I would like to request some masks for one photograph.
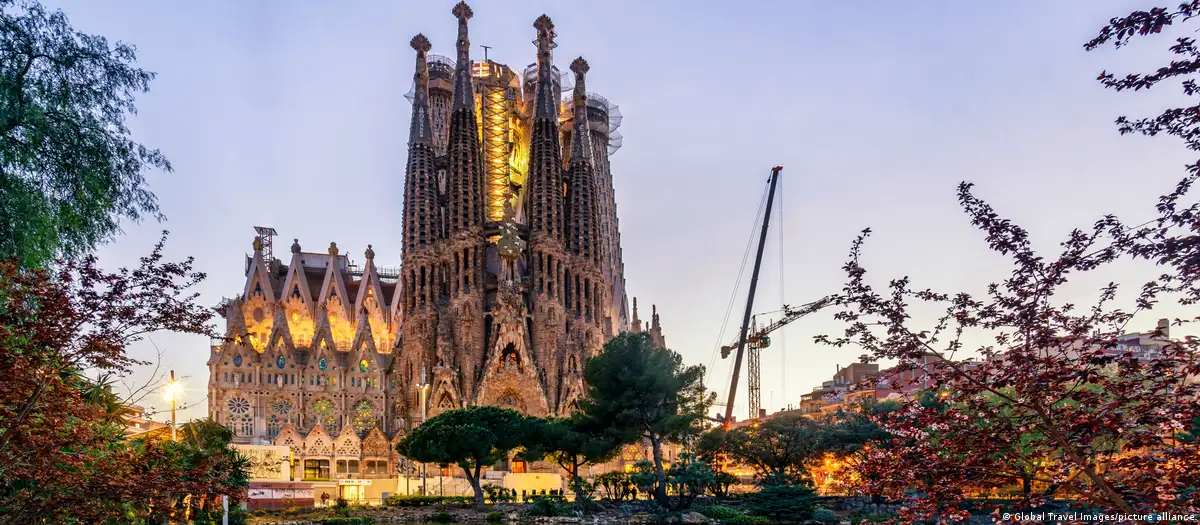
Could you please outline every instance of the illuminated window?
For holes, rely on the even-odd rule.
[[[330,479],[330,469],[329,460],[305,460],[304,465],[304,480],[314,480],[321,481]]]

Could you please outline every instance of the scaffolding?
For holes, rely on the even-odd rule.
[[[483,170],[485,181],[486,208],[485,213],[488,221],[502,221],[505,217],[505,201],[514,197],[512,189],[512,174],[514,134],[512,129],[519,126],[519,117],[516,107],[519,91],[515,75],[510,68],[490,60],[474,63],[472,72],[476,82],[476,97],[479,119],[481,145],[483,150]]]

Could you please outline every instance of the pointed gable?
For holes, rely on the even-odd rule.
[[[362,453],[364,456],[385,457],[389,456],[389,442],[384,433],[377,426],[368,432],[366,436],[362,441]]]
[[[314,307],[312,299],[313,295],[303,266],[298,244],[294,244],[292,258],[281,290],[280,301],[285,303],[293,299],[298,300],[311,311]]]
[[[277,446],[287,446],[292,450],[293,456],[300,456],[303,450],[305,442],[299,433],[291,423],[287,423],[280,431],[272,443]]]
[[[269,266],[262,255],[260,240],[256,239],[255,249],[247,275],[247,279],[242,298],[243,300],[247,300],[253,296],[260,295],[265,299],[275,300],[276,297],[269,270]]]
[[[350,456],[357,457],[361,455],[361,441],[349,424],[342,428],[335,441],[335,446],[334,455],[339,456]]]
[[[351,309],[352,305],[342,273],[338,251],[335,243],[331,243],[324,280],[318,297],[319,317],[322,312],[325,318],[318,321],[328,328],[332,341],[331,346],[341,351],[350,351],[355,335],[354,315]]]
[[[304,454],[307,456],[332,456],[333,452],[333,440],[326,431],[322,425],[318,422],[309,433],[304,442]]]

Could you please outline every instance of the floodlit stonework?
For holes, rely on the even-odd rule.
[[[537,62],[519,74],[495,61],[471,61],[467,25],[472,9],[462,2],[452,10],[459,23],[455,59],[428,55],[433,45],[421,34],[410,41],[416,57],[408,154],[404,177],[402,256],[399,267],[377,267],[373,247],[367,246],[358,265],[334,243],[306,252],[295,239],[285,257],[275,257],[276,230],[260,226],[246,263],[246,284],[240,294],[217,308],[226,321],[226,338],[212,345],[209,363],[210,417],[234,430],[238,443],[289,446],[296,460],[294,478],[313,480],[394,475],[399,461],[393,446],[406,430],[443,411],[473,405],[507,406],[535,416],[565,415],[583,391],[582,367],[617,332],[642,329],[635,307],[628,311],[609,157],[620,144],[618,110],[606,100],[585,90],[588,62],[575,58],[567,75],[553,65],[554,24],[544,15],[535,21]],[[646,329],[663,345],[657,312]]]

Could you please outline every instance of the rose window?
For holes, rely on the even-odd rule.
[[[286,358],[281,355],[277,357],[276,364],[279,369],[284,369],[286,364]]]
[[[271,403],[271,407],[274,412],[283,415],[287,415],[292,408],[292,404],[289,400],[279,399],[281,400],[276,400]]]
[[[244,414],[249,411],[250,406],[247,400],[241,397],[234,397],[229,400],[227,405],[230,412],[234,414]]]
[[[326,358],[323,357],[319,359],[318,364],[318,368],[322,371],[326,371],[328,366],[328,363]]]
[[[354,405],[354,418],[352,423],[355,429],[358,433],[362,434],[372,429],[375,425],[375,416],[374,418],[375,406],[369,400],[361,400]]]

